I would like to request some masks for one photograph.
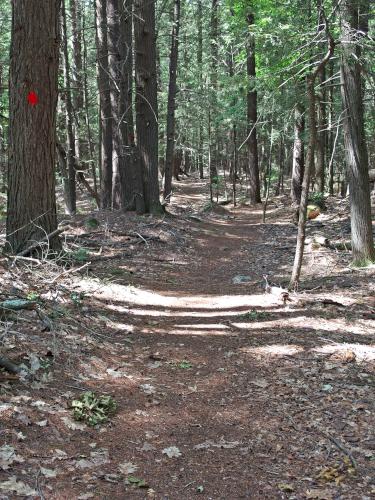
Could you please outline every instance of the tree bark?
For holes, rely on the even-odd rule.
[[[249,29],[247,45],[247,73],[248,79],[247,108],[248,138],[247,142],[248,152],[249,195],[250,204],[261,203],[259,169],[258,149],[257,132],[257,108],[256,73],[255,48],[255,37],[251,30],[254,23],[254,15],[251,11],[247,16],[247,22]]]
[[[63,44],[62,44],[64,60],[65,105],[66,119],[66,131],[67,153],[68,192],[67,192],[65,197],[66,205],[66,210],[68,214],[75,214],[76,210],[76,168],[75,170],[76,152],[75,147],[76,143],[74,134],[73,121],[73,107],[71,89],[71,79],[70,70],[71,72],[69,57],[67,35],[66,10],[64,2],[63,0],[61,9],[62,13],[62,30]]]
[[[318,74],[322,70],[333,55],[335,46],[334,41],[329,31],[326,19],[325,21],[325,29],[327,37],[327,42],[328,48],[326,53],[314,70],[307,76],[307,88],[309,127],[309,139],[307,152],[306,163],[303,179],[301,197],[299,208],[298,221],[298,227],[296,249],[290,284],[291,288],[296,288],[299,282],[302,264],[304,249],[306,226],[306,218],[309,190],[311,173],[314,166],[314,160],[317,137],[317,126],[315,104],[316,106],[315,83]]]
[[[177,84],[178,53],[180,20],[180,0],[174,0],[173,27],[172,25],[171,44],[170,57],[169,80],[168,99],[167,110],[167,117],[166,134],[167,138],[165,166],[164,183],[164,190],[163,194],[164,202],[170,202],[172,186],[173,160],[175,145],[175,115]]]
[[[326,121],[326,94],[324,86],[325,79],[325,69],[323,68],[318,76],[320,85],[317,94],[317,126],[318,132],[317,137],[316,152],[315,175],[315,180],[316,190],[321,193],[324,193],[325,181],[325,172],[326,150],[327,134],[326,130],[327,126]]]
[[[112,133],[111,106],[109,86],[108,52],[107,35],[107,23],[106,0],[96,0],[96,37],[97,51],[98,81],[100,112],[100,119],[99,123],[100,129],[100,158],[101,180],[101,208],[107,209],[112,207]]]
[[[344,134],[345,153],[349,179],[352,254],[354,262],[375,261],[374,243],[372,230],[368,156],[364,125],[363,95],[361,78],[360,57],[360,51],[358,39],[361,35],[359,31],[359,19],[369,11],[369,2],[362,0],[343,0],[340,6],[341,28],[341,39],[342,51],[340,72],[341,76],[341,91],[344,116],[343,128]]]
[[[153,1],[143,0],[135,0],[134,33],[135,43],[136,111],[137,144],[142,168],[145,204],[146,212],[158,214],[162,212],[159,196],[158,171],[158,122],[157,89],[156,54],[155,25],[155,5]]]
[[[305,111],[302,104],[297,104],[295,108],[294,132],[293,161],[291,185],[291,192],[292,204],[295,206],[299,206],[301,195],[302,185],[304,173],[304,143],[305,121]]]
[[[60,0],[18,0],[12,2],[12,37],[10,55],[10,77],[9,88],[10,94],[8,187],[7,232],[7,243],[13,253],[17,253],[56,230],[57,224],[55,193],[55,164],[56,148],[55,137],[59,49],[59,22]],[[49,250],[59,250],[61,246],[59,239],[56,235],[48,241]],[[30,95],[37,96],[38,102],[32,105],[27,101]]]
[[[111,111],[112,133],[112,209],[119,209],[121,204],[120,161],[121,156],[120,145],[120,122],[119,105],[120,73],[120,66],[121,62],[119,49],[120,37],[120,24],[119,0],[107,0],[107,30],[108,52],[109,83]]]
[[[197,54],[198,76],[198,88],[200,99],[202,99],[203,89],[203,19],[202,4],[202,0],[198,0],[197,7],[197,41],[198,45]],[[203,150],[203,132],[202,117],[200,114],[199,118],[198,135],[198,168],[200,180],[204,178]]]
[[[133,92],[133,0],[120,1],[120,43],[121,71],[120,94],[120,138],[121,146],[120,173],[122,200],[122,208],[126,211],[134,210],[141,215],[145,212],[141,166],[135,143],[132,94]]]
[[[210,117],[210,157],[209,167],[210,179],[210,197],[212,202],[212,185],[217,183],[218,147],[217,113],[217,98],[218,76],[218,7],[219,7],[218,0],[212,0],[211,7],[210,32],[210,55],[211,59],[210,64],[210,76],[212,93]]]

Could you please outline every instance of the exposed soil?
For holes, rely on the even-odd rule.
[[[293,259],[296,230],[285,198],[275,198],[262,225],[262,207],[206,206],[205,183],[190,179],[180,183],[169,215],[157,218],[101,212],[91,214],[100,223],[96,229],[87,229],[87,216],[76,216],[76,227],[65,240],[72,250],[87,248],[86,259],[66,271],[55,264],[19,261],[12,266],[3,260],[2,298],[38,296],[40,314],[23,310],[3,320],[3,355],[27,365],[36,357],[41,365],[31,379],[0,373],[0,480],[1,498],[88,499],[192,499],[375,499],[374,387],[375,383],[375,293],[373,269],[354,270],[349,268],[350,252],[334,247],[307,245],[300,291],[291,293],[286,306],[277,295],[265,294],[264,274],[279,285],[287,285]],[[107,423],[93,427],[72,420],[71,402],[87,391],[112,396],[118,407]],[[329,199],[327,212],[309,223],[308,236],[323,234],[333,242],[347,241],[349,228],[346,202]]]

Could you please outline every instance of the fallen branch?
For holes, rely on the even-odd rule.
[[[64,227],[56,229],[56,230],[47,235],[39,241],[34,243],[24,250],[15,256],[15,261],[18,257],[22,257],[25,256],[30,253],[35,249],[39,247],[41,243],[48,241],[54,237],[58,236],[59,235],[64,232],[67,228],[67,226],[64,226]]]
[[[343,453],[349,458],[352,465],[356,470],[357,466],[357,463],[353,456],[351,452],[345,448],[343,444],[342,444],[334,437],[329,434],[322,431],[321,432],[324,437],[325,437],[330,441]]]
[[[53,284],[54,283],[59,279],[64,276],[78,272],[83,269],[87,267],[92,263],[90,262],[88,262],[83,265],[77,268],[72,268],[65,271],[61,273],[54,278],[49,282],[49,284]]]

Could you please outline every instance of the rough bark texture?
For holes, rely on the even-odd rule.
[[[96,0],[97,55],[98,67],[98,82],[100,109],[100,157],[101,179],[101,208],[111,208],[112,204],[112,122],[110,118],[111,114],[111,107],[109,87],[108,64],[107,24],[106,4],[106,0]]]
[[[134,7],[135,68],[136,82],[136,116],[137,142],[142,168],[144,189],[145,207],[146,212],[155,213],[161,213],[162,209],[159,198],[158,169],[158,122],[157,89],[156,54],[155,25],[155,4],[146,0],[135,0]]]
[[[307,152],[306,163],[303,179],[301,197],[298,216],[298,230],[295,255],[290,284],[291,288],[296,288],[299,282],[302,265],[304,250],[306,227],[306,219],[310,180],[314,165],[314,160],[317,137],[317,126],[315,104],[316,106],[315,83],[318,74],[323,69],[334,53],[335,44],[326,25],[328,50],[325,55],[316,67],[307,78],[308,118],[309,116],[309,139]]]
[[[120,208],[121,202],[121,194],[120,171],[122,165],[120,165],[121,154],[120,145],[120,122],[119,105],[120,73],[121,75],[120,67],[121,61],[119,47],[120,26],[119,25],[120,19],[119,4],[119,0],[107,0],[107,29],[108,51],[109,82],[111,110],[112,132],[112,208],[116,209]]]
[[[211,7],[211,12],[210,27],[211,33],[210,46],[211,68],[210,75],[212,94],[212,98],[210,116],[211,129],[209,134],[210,140],[210,160],[209,164],[210,178],[210,184],[211,202],[212,200],[212,185],[217,183],[218,149],[217,113],[217,99],[218,77],[218,11],[219,5],[218,0],[212,0]]]
[[[68,192],[65,193],[66,211],[69,214],[74,214],[76,211],[76,171],[75,167],[76,155],[76,145],[73,122],[74,121],[73,112],[73,104],[72,102],[70,66],[68,46],[65,3],[62,1],[62,28],[64,64],[65,104],[66,131],[67,153]]]
[[[58,25],[60,0],[13,0],[12,29],[12,38],[10,56],[10,76],[9,89],[10,93],[8,194],[7,223],[7,241],[11,251],[16,254],[57,229],[55,194],[55,180],[54,176],[56,147],[55,135],[59,47],[59,29]],[[60,240],[56,237],[49,240],[49,249],[60,249]],[[38,98],[38,104],[30,105],[28,101],[28,92],[35,92]]]
[[[122,202],[122,208],[125,210],[136,210],[137,213],[144,213],[145,209],[144,202],[141,167],[138,154],[136,150],[134,128],[132,95],[133,91],[133,32],[132,28],[133,22],[133,0],[125,0],[125,2],[120,2],[120,46],[121,68],[120,95],[120,128],[121,148],[120,171]]]
[[[300,202],[304,169],[304,142],[305,120],[305,115],[304,117],[305,110],[301,104],[297,104],[295,110],[294,132],[293,161],[291,185],[291,196],[293,205],[298,206]]]
[[[362,13],[368,13],[369,3],[362,0],[343,0],[340,6],[342,55],[341,60],[341,91],[344,115],[344,135],[345,153],[349,179],[351,222],[351,237],[353,260],[359,262],[369,260],[374,262],[375,258],[374,244],[372,231],[368,156],[364,126],[364,117],[361,72],[359,61],[360,53],[358,43],[359,34],[357,30],[361,27],[357,25]]]
[[[174,0],[174,7],[173,22],[171,38],[170,63],[169,74],[168,104],[167,105],[167,121],[166,132],[167,138],[166,153],[163,197],[165,202],[169,202],[171,194],[172,184],[173,162],[175,143],[175,115],[177,84],[178,47],[178,42],[180,23],[180,0]]]
[[[247,47],[247,72],[249,89],[247,96],[247,112],[248,132],[249,136],[247,141],[248,153],[249,194],[249,200],[251,204],[255,204],[261,202],[260,187],[258,150],[257,133],[256,125],[257,123],[257,93],[255,83],[256,74],[255,51],[255,39],[254,34],[250,31],[251,27],[254,23],[254,14],[250,12],[247,16],[247,21],[249,28]]]
[[[202,0],[198,0],[197,7],[197,33],[198,39],[197,60],[198,68],[199,90],[202,99],[203,87],[203,23]],[[200,179],[204,178],[203,151],[203,132],[202,117],[199,117],[198,140],[198,167]]]
[[[323,193],[325,185],[325,172],[326,150],[327,134],[326,130],[327,126],[326,121],[326,94],[324,86],[325,76],[324,67],[318,75],[320,85],[319,86],[317,94],[317,126],[318,132],[317,137],[316,152],[315,175],[315,185],[317,191]]]

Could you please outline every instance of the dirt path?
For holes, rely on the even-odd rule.
[[[355,307],[356,299],[338,289],[329,295],[344,301],[346,307],[313,302],[318,296],[310,294],[311,304],[295,301],[286,308],[274,297],[263,294],[262,274],[285,275],[293,255],[288,249],[294,237],[294,227],[275,224],[260,225],[260,210],[239,209],[182,218],[166,218],[156,229],[170,236],[175,244],[165,242],[155,247],[151,241],[137,254],[95,265],[79,286],[87,296],[74,315],[77,327],[65,329],[65,338],[75,346],[64,352],[61,335],[55,336],[61,363],[54,367],[54,382],[47,383],[36,397],[30,388],[30,401],[17,400],[33,425],[17,420],[16,430],[27,437],[16,444],[17,452],[26,462],[13,465],[12,473],[51,499],[120,499],[145,498],[168,499],[305,499],[369,499],[375,497],[374,466],[374,319]],[[112,395],[119,408],[109,424],[96,428],[73,429],[61,420],[68,415],[67,404],[86,390]],[[202,184],[190,181],[181,185],[176,204],[186,207],[193,201],[193,210],[201,201]],[[37,471],[40,466],[56,472],[56,477],[47,477]],[[235,284],[233,280],[243,275],[245,283]],[[48,420],[42,428],[35,423]],[[37,396],[39,403],[29,407]],[[274,246],[285,248],[277,253]]]

